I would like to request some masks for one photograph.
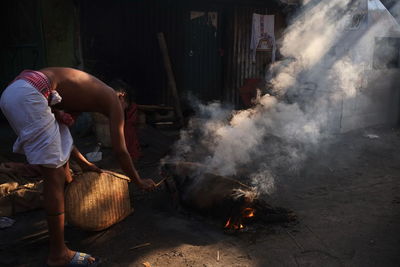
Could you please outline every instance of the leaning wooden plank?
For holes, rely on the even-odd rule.
[[[175,80],[169,55],[167,46],[164,35],[163,33],[158,33],[157,35],[161,51],[163,56],[164,66],[166,70],[167,74],[169,87],[172,93],[174,100],[175,104],[175,108],[179,121],[180,125],[183,125],[183,116],[180,104],[180,100],[178,94]]]

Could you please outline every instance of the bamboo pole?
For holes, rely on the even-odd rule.
[[[157,34],[158,39],[161,51],[163,56],[164,66],[166,70],[168,79],[168,84],[173,96],[175,104],[175,110],[181,127],[183,124],[183,116],[181,108],[180,101],[177,90],[175,79],[172,68],[172,66],[169,55],[167,46],[164,35],[162,32]]]

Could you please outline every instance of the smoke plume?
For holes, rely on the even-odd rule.
[[[388,31],[387,25],[378,21],[368,22],[367,1],[341,0],[305,0],[299,10],[294,16],[282,39],[278,43],[282,59],[272,64],[265,78],[272,88],[267,92],[262,88],[251,109],[233,111],[217,102],[204,104],[194,101],[193,105],[196,110],[196,116],[191,119],[187,128],[181,132],[181,139],[176,143],[174,152],[165,160],[170,161],[180,160],[202,162],[207,170],[221,175],[238,175],[243,169],[247,170],[250,183],[264,193],[272,193],[278,180],[285,174],[298,171],[307,157],[308,153],[317,149],[321,141],[333,132],[340,132],[343,104],[348,99],[356,97],[366,85],[365,72],[372,64],[369,55],[374,46],[372,41],[378,32],[381,35]],[[377,0],[367,0],[374,4]]]

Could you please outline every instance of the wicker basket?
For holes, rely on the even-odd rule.
[[[97,173],[93,172],[87,172],[75,177],[74,181],[68,185],[65,195],[65,200],[66,218],[67,222],[73,225],[89,231],[99,231],[107,228],[127,217],[133,210],[131,207],[128,186],[128,177],[118,174],[110,172]]]

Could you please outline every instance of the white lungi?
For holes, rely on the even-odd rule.
[[[48,105],[48,100],[34,87],[24,80],[16,80],[5,89],[0,99],[0,107],[18,137],[13,147],[13,151],[17,153],[25,154],[27,159],[30,164],[42,165],[46,167],[57,168],[65,164],[69,159],[73,143],[73,139],[67,126],[56,121],[54,115]]]

